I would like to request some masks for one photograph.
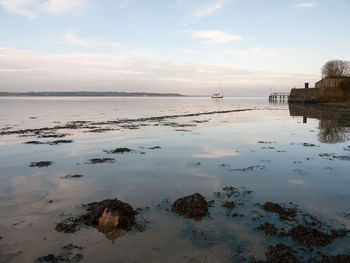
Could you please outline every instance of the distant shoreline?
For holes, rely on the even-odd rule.
[[[135,92],[100,92],[79,91],[75,92],[0,92],[0,97],[15,97],[13,96],[20,97],[62,97],[62,96],[69,97],[124,97],[186,97],[185,95],[174,93],[157,93]]]

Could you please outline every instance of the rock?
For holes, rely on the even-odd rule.
[[[70,233],[74,232],[78,230],[80,225],[85,225],[95,227],[99,230],[104,233],[108,233],[114,231],[121,230],[130,231],[136,224],[135,215],[137,214],[130,205],[121,201],[117,199],[102,200],[104,201],[90,203],[85,205],[86,209],[86,213],[82,215],[75,218],[70,219],[68,223],[60,223],[56,225],[56,230],[59,232]]]
[[[295,263],[299,262],[297,258],[293,255],[293,250],[288,246],[280,243],[275,246],[270,246],[267,250],[265,254],[266,254],[267,262],[270,263]]]
[[[112,200],[108,199],[100,202],[91,203],[87,205],[87,213],[83,215],[79,218],[81,222],[87,225],[92,226],[97,226],[97,225],[110,227],[114,228],[117,227],[126,230],[130,230],[135,224],[135,217],[136,213],[130,205],[121,201],[117,199]]]
[[[170,209],[174,212],[185,217],[190,218],[201,218],[208,214],[208,203],[202,195],[198,193],[195,193],[195,194],[181,198],[175,201]]]

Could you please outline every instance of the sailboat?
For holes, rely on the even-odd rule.
[[[218,91],[217,93],[213,93],[211,97],[212,98],[223,98],[224,96],[223,90],[221,85],[222,84],[218,83],[219,84]]]

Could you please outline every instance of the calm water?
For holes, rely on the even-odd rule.
[[[252,256],[263,260],[266,246],[278,242],[273,238],[266,238],[259,232],[255,230],[256,224],[249,215],[254,210],[255,204],[270,201],[282,204],[295,203],[300,208],[337,227],[343,225],[350,230],[350,190],[349,158],[350,154],[350,109],[331,106],[289,106],[285,103],[269,104],[267,98],[226,98],[222,101],[204,98],[0,98],[0,128],[2,132],[59,126],[44,133],[67,134],[63,139],[72,139],[72,144],[46,145],[23,144],[27,141],[38,140],[43,142],[57,140],[53,138],[38,138],[32,132],[0,135],[0,251],[0,262],[33,262],[36,258],[50,254],[59,254],[60,248],[70,243],[83,247],[84,262],[234,262],[240,257]],[[108,199],[117,198],[136,207],[150,207],[138,216],[148,222],[146,231],[129,233],[117,239],[111,238],[92,228],[84,228],[72,234],[57,233],[54,225],[70,215],[76,215],[82,212],[81,204]],[[198,222],[177,216],[166,209],[178,198],[198,192],[209,200],[214,199],[213,192],[221,191],[224,186],[244,187],[253,191],[249,200],[236,210],[247,215],[241,218],[228,217],[218,204],[210,210],[210,216]],[[350,250],[349,238],[337,240],[322,250],[326,252],[339,251],[343,253]],[[104,152],[118,147],[127,147],[135,150],[130,153],[112,155]],[[115,163],[89,164],[89,158],[116,158]],[[29,163],[38,161],[53,161],[52,167],[30,168]],[[92,121],[73,129],[67,128],[66,123],[79,121]],[[200,239],[193,235],[193,229],[206,230],[206,238]],[[68,174],[81,174],[85,176],[78,179],[61,179]],[[175,118],[150,118],[171,115]],[[214,114],[196,114],[206,112],[219,112]],[[151,150],[156,145],[161,149]],[[243,111],[224,112],[239,109]]]

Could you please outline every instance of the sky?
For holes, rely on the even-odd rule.
[[[114,91],[179,93],[187,95],[207,95],[217,91],[219,84],[223,87],[226,96],[264,96],[270,92],[287,91],[294,87],[303,87],[304,82],[310,82],[311,87],[320,77],[320,69],[325,62],[331,59],[350,60],[350,0],[165,0],[0,0],[0,91]]]

